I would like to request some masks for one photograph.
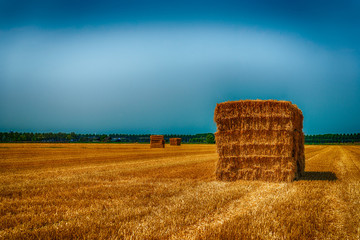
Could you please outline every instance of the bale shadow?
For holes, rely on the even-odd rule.
[[[304,174],[296,181],[308,180],[314,180],[331,181],[335,181],[339,178],[337,178],[335,173],[331,172],[304,172]]]

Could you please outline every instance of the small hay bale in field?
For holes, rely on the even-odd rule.
[[[181,138],[170,138],[170,145],[176,146],[180,146],[181,144]]]
[[[217,125],[217,131],[215,135],[217,150],[219,157],[216,169],[216,179],[231,181],[240,179],[247,180],[286,181],[291,181],[304,174],[305,164],[304,150],[303,117],[301,110],[295,105],[287,101],[265,100],[243,100],[220,103],[216,105],[214,119]]]
[[[150,148],[165,148],[165,143],[164,136],[162,135],[151,135],[150,138]]]

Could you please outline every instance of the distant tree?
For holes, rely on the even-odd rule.
[[[103,142],[104,142],[107,137],[108,136],[104,134],[100,136],[100,141]]]
[[[18,139],[20,140],[18,141],[26,141],[26,134],[24,133],[20,135]]]
[[[215,143],[215,139],[213,134],[208,134],[206,137],[206,143],[211,144]]]
[[[69,133],[66,137],[67,141],[71,141],[72,137]]]

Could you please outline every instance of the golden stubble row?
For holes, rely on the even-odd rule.
[[[24,239],[75,238],[98,239],[235,239],[242,238],[288,239],[359,239],[359,227],[360,197],[359,186],[360,174],[355,168],[359,165],[360,147],[342,146],[306,146],[306,179],[288,183],[273,183],[258,181],[249,181],[221,182],[215,180],[215,164],[217,157],[214,145],[184,145],[162,149],[150,149],[149,145],[73,144],[65,144],[60,148],[52,148],[60,145],[23,145],[1,144],[0,153],[2,157],[0,167],[6,161],[6,166],[0,176],[0,239]],[[7,166],[13,159],[12,152],[21,153],[33,153],[34,159],[27,155],[26,159],[14,161],[13,167]],[[323,174],[334,173],[338,180],[318,180],[319,172]],[[45,168],[37,165],[46,163],[46,158],[51,162]],[[79,150],[83,151],[84,160],[79,161]],[[89,155],[96,152],[97,161]],[[26,168],[19,167],[30,162]],[[91,160],[86,164],[87,156]],[[138,159],[133,158],[138,153]],[[74,159],[70,161],[72,154]]]

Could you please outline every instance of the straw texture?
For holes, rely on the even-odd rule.
[[[180,146],[181,144],[181,138],[170,138],[170,145],[175,146]]]
[[[303,123],[303,116],[301,110],[295,105],[287,101],[265,100],[243,100],[239,101],[226,102],[218,104],[215,109],[214,119],[217,125],[217,131],[215,135],[217,150],[219,157],[216,169],[216,175],[217,179],[230,181],[239,179],[252,180],[279,181],[291,181],[297,178],[303,174],[305,168],[304,145],[304,135],[302,131]]]
[[[164,136],[162,135],[151,135],[150,138],[150,148],[165,148],[165,143]]]

